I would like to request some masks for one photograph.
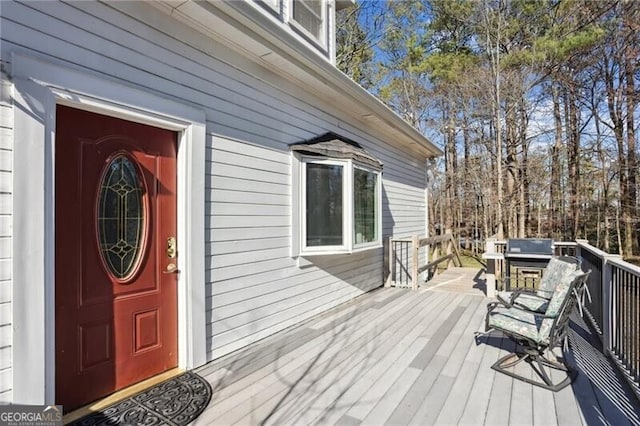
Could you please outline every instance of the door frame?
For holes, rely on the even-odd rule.
[[[204,230],[205,226],[205,161],[206,115],[202,109],[148,91],[144,91],[116,80],[53,63],[38,56],[12,53],[11,74],[14,85],[13,101],[14,119],[13,234],[13,402],[25,404],[55,404],[55,186],[55,117],[58,104],[171,130],[178,132],[177,163],[178,194],[177,203],[179,266],[178,290],[178,366],[187,370],[206,363],[205,286]]]

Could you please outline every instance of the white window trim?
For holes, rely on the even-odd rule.
[[[204,201],[205,113],[191,106],[84,72],[64,67],[36,57],[13,53],[12,58],[12,76],[14,84],[14,162],[23,166],[14,168],[14,199],[13,330],[13,402],[23,404],[55,404],[55,177],[55,128],[56,106],[60,104],[177,131],[179,135],[178,150],[178,248],[182,255],[179,262],[178,301],[178,365],[182,368],[192,368],[206,363],[206,322],[204,306]]]
[[[382,174],[380,171],[367,167],[356,162],[353,162],[353,169],[351,174],[352,180],[355,169],[363,170],[367,172],[376,174],[377,177],[376,182],[376,201],[377,205],[376,214],[376,231],[377,239],[371,242],[356,244],[354,241],[352,252],[356,252],[366,250],[373,248],[377,248],[382,246],[382,239],[381,235],[382,229],[382,204],[381,206],[382,198],[381,194],[382,192]],[[353,195],[352,197],[353,208],[352,211],[352,221],[353,223],[351,235],[355,241],[355,203],[353,203]]]
[[[294,199],[292,204],[293,208],[292,229],[293,240],[292,249],[292,257],[300,257],[326,255],[347,254],[355,253],[382,247],[382,172],[363,165],[351,159],[341,159],[301,155],[294,152],[292,173],[294,177],[293,188]],[[339,165],[344,167],[343,176],[343,245],[337,246],[306,246],[306,163]],[[377,240],[372,242],[358,244],[354,243],[355,216],[354,203],[354,184],[353,175],[356,168],[376,174],[377,230]]]
[[[255,0],[258,4],[270,12],[281,18],[281,14],[282,0]]]
[[[351,245],[351,240],[349,231],[350,221],[347,213],[352,210],[350,207],[351,200],[349,196],[352,185],[352,174],[349,162],[345,160],[324,159],[320,159],[312,157],[302,157],[301,162],[303,166],[301,168],[301,191],[300,196],[301,204],[301,227],[300,231],[301,235],[300,245],[302,253],[309,254],[337,253],[348,252]],[[314,164],[337,165],[343,167],[342,196],[342,218],[343,244],[334,246],[327,245],[323,246],[306,246],[307,235],[306,192],[306,169],[305,164]]]
[[[310,32],[301,24],[296,21],[294,17],[294,0],[289,0],[288,9],[288,21],[292,28],[298,32],[310,41],[325,51],[329,50],[328,41],[328,30],[329,26],[328,17],[328,10],[329,6],[327,0],[322,0],[321,15],[322,13],[322,25],[320,38],[318,38]]]

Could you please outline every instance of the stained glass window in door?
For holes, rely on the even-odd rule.
[[[97,225],[100,250],[104,263],[110,273],[119,280],[125,279],[135,271],[142,247],[145,221],[144,194],[141,178],[138,169],[130,158],[124,154],[120,154],[111,159],[105,167],[100,185],[99,192]]]

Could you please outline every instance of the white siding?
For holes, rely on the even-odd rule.
[[[316,257],[311,266],[299,267],[291,255],[291,157],[287,145],[331,130],[358,141],[370,152],[384,162],[383,187],[383,234],[401,236],[424,232],[424,161],[357,128],[343,117],[333,113],[330,105],[317,102],[301,88],[183,26],[141,2],[107,4],[80,2],[68,4],[39,2],[26,4],[2,3],[2,52],[29,52],[66,66],[122,81],[126,84],[199,107],[207,114],[206,200],[206,290],[208,359],[213,359],[314,315],[382,284],[382,248],[353,255]]]
[[[12,201],[13,139],[12,135],[13,125],[13,117],[10,93],[12,86],[3,72],[0,76],[0,404],[12,403],[12,266]]]

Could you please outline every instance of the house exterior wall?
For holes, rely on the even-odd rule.
[[[0,75],[0,404],[12,401],[12,251],[12,194],[13,190],[12,179],[13,161],[12,157],[13,143],[13,115],[11,99],[12,86],[3,71]]]
[[[115,4],[84,2],[59,3],[49,2],[2,2],[0,51],[10,70],[11,53],[35,56],[41,60],[117,82],[201,109],[206,115],[205,201],[205,294],[207,360],[212,360],[285,328],[383,284],[383,248],[342,256],[319,256],[307,262],[294,258],[291,252],[292,160],[288,145],[332,130],[354,140],[383,162],[383,236],[401,237],[425,233],[424,158],[379,138],[351,120],[334,112],[331,104],[318,101],[309,92],[180,23],[142,2]],[[11,197],[12,145],[10,104],[0,103],[2,140],[0,147],[0,359],[0,400],[11,402],[11,285],[11,261]]]

